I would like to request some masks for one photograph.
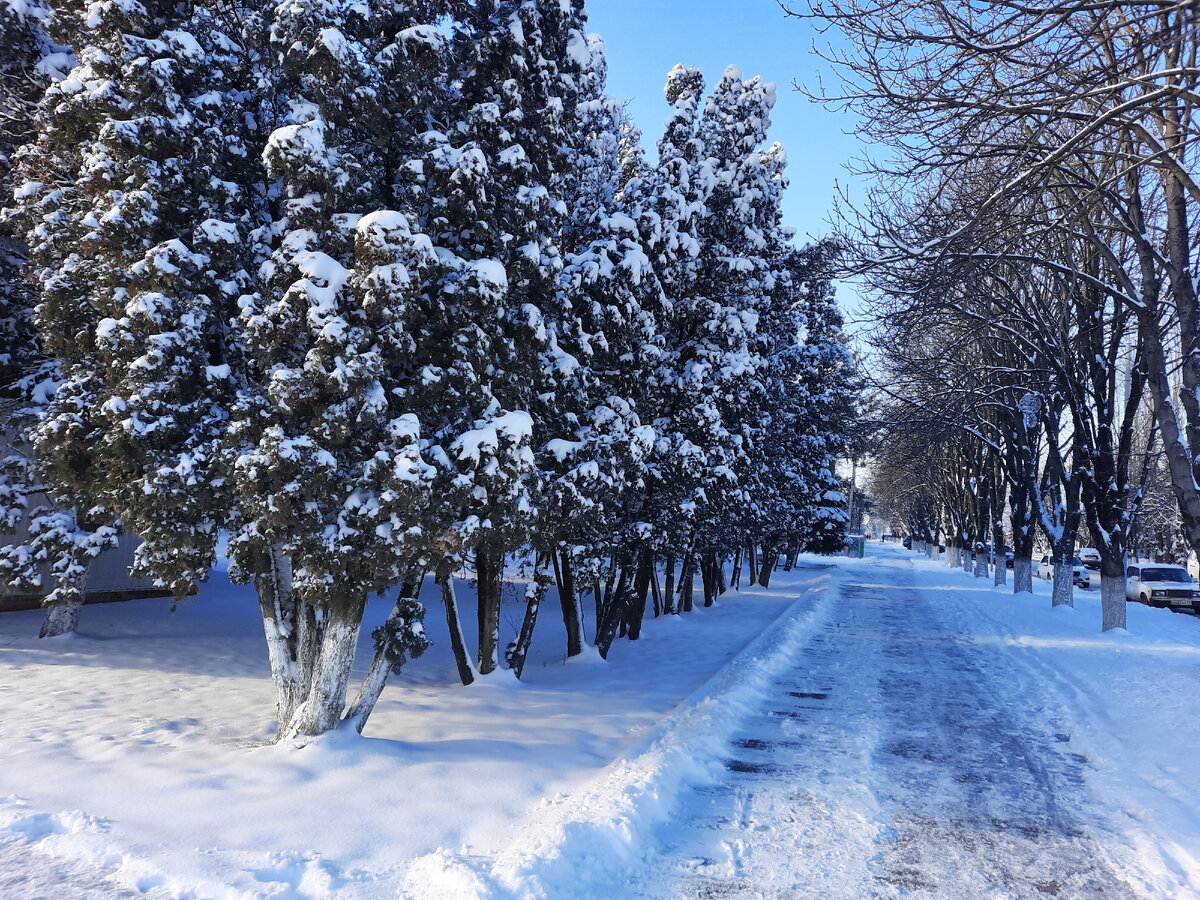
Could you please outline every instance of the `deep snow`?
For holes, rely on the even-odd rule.
[[[158,600],[87,607],[76,639],[37,641],[37,613],[5,613],[0,624],[0,897],[252,897],[731,896],[1022,896],[1021,890],[1067,896],[1200,896],[1200,777],[1193,762],[1200,732],[1200,619],[1130,604],[1128,631],[1101,635],[1098,593],[1076,592],[1076,610],[1051,610],[1046,583],[1024,598],[889,545],[873,545],[866,560],[809,560],[793,573],[776,572],[770,591],[727,595],[716,608],[650,622],[640,643],[618,641],[607,665],[593,656],[564,665],[556,597],[546,598],[524,683],[501,677],[464,689],[456,684],[440,609],[426,596],[433,649],[387,688],[363,739],[337,733],[300,750],[267,746],[273,702],[260,623],[251,595],[219,579],[172,616]],[[993,880],[1018,863],[1031,873],[1007,888]],[[509,631],[520,623],[516,589],[504,608]]]

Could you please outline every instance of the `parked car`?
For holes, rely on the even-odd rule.
[[[1014,551],[1010,549],[1005,549],[1005,562],[1006,568],[1011,569],[1014,567]]]
[[[1126,595],[1128,600],[1134,600],[1153,606],[1191,609],[1200,612],[1200,588],[1184,567],[1170,565],[1147,564],[1127,566]]]
[[[1080,558],[1076,556],[1073,560],[1072,575],[1072,581],[1075,586],[1086,588],[1090,587],[1090,575]],[[1054,560],[1048,555],[1043,555],[1037,569],[1038,577],[1048,580],[1052,580],[1054,575]]]
[[[906,549],[911,550],[913,545],[913,539],[910,535],[903,538],[903,547]]]
[[[1099,551],[1094,548],[1080,548],[1076,555],[1087,569],[1098,571],[1101,563],[1101,559]]]

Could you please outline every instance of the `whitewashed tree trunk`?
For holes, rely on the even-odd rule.
[[[1068,559],[1065,563],[1060,559],[1054,566],[1053,575],[1052,598],[1052,606],[1074,606],[1073,597],[1073,562]]]
[[[83,603],[83,596],[81,592],[74,594],[71,598],[48,604],[45,608],[45,617],[39,632],[39,638],[48,638],[76,632]]]
[[[977,578],[986,578],[988,574],[988,570],[989,566],[987,553],[982,548],[977,550],[975,554],[974,575]]]
[[[272,678],[277,692],[277,737],[281,735],[284,728],[291,719],[301,699],[296,661],[293,654],[296,623],[292,604],[291,589],[292,573],[290,559],[282,551],[275,549],[272,553],[272,570],[268,573],[258,576],[255,581],[267,645]]]
[[[365,604],[365,597],[348,598],[343,604],[329,612],[318,660],[307,697],[297,709],[285,732],[288,737],[320,735],[335,728],[341,720],[345,707],[350,676],[354,661]]]
[[[1014,593],[1033,593],[1033,567],[1031,558],[1017,556],[1014,560],[1014,582],[1013,587]]]
[[[1101,574],[1101,583],[1102,627],[1103,631],[1126,627],[1126,611],[1125,578],[1124,574],[1116,576]]]
[[[1004,586],[1007,582],[1007,567],[1005,558],[997,557],[994,567],[994,573],[993,582],[994,586]]]
[[[971,572],[972,564],[972,559],[970,549],[964,546],[961,551],[961,558],[960,560],[963,571],[969,574]]]

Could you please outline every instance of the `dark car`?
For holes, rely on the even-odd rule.
[[[911,550],[913,545],[913,540],[911,536],[906,536],[903,540],[903,545],[905,549]]]

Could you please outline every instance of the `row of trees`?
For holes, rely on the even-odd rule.
[[[864,167],[879,177],[866,205],[843,212],[864,250],[857,262],[876,292],[884,319],[879,342],[895,381],[893,418],[922,435],[906,447],[893,428],[887,450],[891,465],[916,476],[911,487],[914,517],[929,534],[940,524],[955,546],[976,540],[1006,504],[1011,510],[1017,589],[1026,589],[1035,529],[1040,522],[1059,560],[1069,561],[1082,519],[1099,554],[1104,629],[1125,625],[1124,564],[1146,484],[1159,453],[1166,461],[1187,541],[1200,548],[1200,303],[1197,298],[1196,122],[1200,9],[1191,2],[920,2],[815,0],[807,10],[843,32],[847,50],[828,54],[843,76],[842,89],[824,98],[858,112],[863,133],[881,149]],[[1069,575],[1063,570],[1055,600],[1069,596]]]
[[[583,596],[595,597],[594,641],[604,654],[619,633],[637,638],[652,587],[663,612],[688,608],[697,571],[708,603],[723,583],[723,561],[748,549],[768,573],[781,551],[838,546],[843,515],[832,470],[852,413],[854,377],[829,284],[837,251],[827,243],[796,250],[779,214],[786,155],[766,142],[775,88],[730,67],[706,97],[700,72],[677,66],[667,77],[670,117],[654,163],[643,157],[637,131],[605,90],[603,44],[587,34],[583,0],[435,0],[378,6],[252,1],[212,4],[125,0],[10,8],[1,21],[4,58],[28,61],[3,82],[5,108],[24,115],[2,173],[17,203],[6,215],[10,361],[23,386],[36,464],[10,470],[3,497],[9,517],[51,515],[22,507],[36,477],[77,517],[5,553],[9,580],[36,580],[39,561],[52,560],[58,588],[50,603],[77,616],[80,565],[119,525],[143,538],[135,566],[183,598],[208,575],[225,532],[233,577],[256,585],[278,694],[279,735],[318,734],[348,720],[361,730],[389,674],[426,647],[417,595],[427,576],[439,584],[463,683],[499,668],[500,587],[506,562],[520,553],[532,566],[524,624],[505,661],[519,676],[542,598],[557,583],[571,656],[583,649]],[[349,680],[367,596],[397,589],[365,683],[348,704]],[[478,654],[468,656],[452,574],[470,564],[477,587]]]

